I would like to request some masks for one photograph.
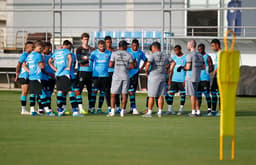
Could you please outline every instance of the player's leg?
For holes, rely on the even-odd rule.
[[[217,101],[218,101],[217,92],[218,92],[217,87],[217,79],[218,78],[214,77],[211,88],[212,103],[212,115],[216,115]]]
[[[210,82],[209,81],[205,81],[204,83],[203,81],[203,86],[202,90],[203,88],[202,93],[204,94],[207,104],[208,109],[207,110],[207,115],[211,115],[211,103],[210,88]]]
[[[197,94],[197,96],[199,107],[201,107],[202,99],[203,86],[203,82],[201,80],[199,83]]]
[[[108,78],[102,77],[104,78],[100,78],[98,84],[99,82],[98,86],[99,92],[100,90],[99,99],[97,113],[100,114],[104,113],[102,110],[102,108],[104,101],[105,96],[105,92],[107,81]]]
[[[180,107],[178,111],[177,115],[182,115],[184,106],[186,101],[186,94],[185,89],[183,83],[179,83],[180,98]]]
[[[138,78],[138,74],[136,74],[131,78],[130,79],[130,83],[128,92],[130,99],[130,112],[135,115],[138,115],[139,113],[136,107],[136,94],[137,84]]]
[[[177,83],[175,82],[171,82],[169,90],[167,92],[166,99],[167,97],[166,101],[168,105],[168,111],[165,113],[168,115],[172,115],[176,114],[174,110],[173,109],[173,102],[174,96],[178,89]]]
[[[92,95],[92,73],[90,72],[86,72],[86,76],[85,83],[88,93],[88,99],[89,105],[88,108],[90,112],[93,106],[93,101],[91,97]]]
[[[128,94],[128,90],[130,85],[130,80],[122,80],[121,85],[122,100],[122,108],[120,114],[121,117],[123,117],[125,112],[127,101]]]
[[[109,72],[109,75],[107,79],[105,92],[105,96],[108,108],[107,114],[108,113],[111,111],[111,91],[110,93],[112,78],[113,72]]]
[[[31,87],[30,90],[31,95],[30,96],[31,103],[30,106],[31,115],[33,116],[40,115],[39,113],[35,111],[35,106],[36,100],[39,100],[42,90],[42,85],[40,81],[36,80],[32,80],[31,82],[30,80],[29,86]]]
[[[36,96],[33,89],[34,85],[32,84],[34,84],[32,80],[29,80],[29,87],[30,85],[29,91],[30,95],[29,99],[30,103],[30,114],[32,115],[36,115],[35,109],[36,97]]]
[[[63,116],[64,114],[64,110],[63,105],[67,103],[65,103],[66,101],[66,94],[63,90],[64,86],[63,85],[63,77],[61,76],[62,77],[57,77],[56,80],[57,96],[56,95],[57,105],[58,116]]]
[[[21,90],[22,90],[20,98],[21,106],[21,114],[23,115],[27,115],[31,114],[26,110],[27,94],[28,95],[29,86],[28,82],[29,83],[28,79],[18,79],[21,81],[19,81],[21,85]]]
[[[122,81],[113,79],[112,81],[111,88],[111,112],[107,115],[110,116],[114,116],[115,114],[116,96],[116,95],[120,94],[122,91],[122,87],[121,89],[122,85]]]
[[[156,94],[156,95],[158,98],[158,103],[157,101],[158,105],[158,111],[157,113],[158,117],[162,117],[162,112],[163,114],[162,109],[163,111],[164,98],[163,98],[166,94],[166,83],[167,85],[166,81],[161,81],[158,86],[157,88],[158,90]]]
[[[91,98],[89,105],[90,103],[91,109],[91,113],[95,114],[96,113],[95,106],[96,102],[97,94],[99,90],[98,88],[98,84],[99,78],[95,78],[97,77],[93,78],[92,83],[90,95],[91,94],[90,100]],[[88,93],[89,95],[89,92]]]
[[[152,111],[154,104],[154,102],[155,98],[153,97],[148,96],[147,98],[149,99],[147,99],[148,101],[147,105],[148,103],[148,108],[147,112],[142,116],[145,117],[152,117]]]

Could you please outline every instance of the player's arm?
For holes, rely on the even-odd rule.
[[[191,55],[187,55],[187,60],[186,58],[187,61],[184,67],[182,66],[181,66],[178,68],[177,69],[178,72],[180,72],[182,68],[184,71],[190,71],[192,68],[192,56]]]
[[[132,62],[130,62],[130,66],[129,69],[134,69],[136,64],[136,59],[134,63],[134,61]]]
[[[66,69],[64,70],[71,70],[72,62],[72,55],[70,54],[67,55],[68,61],[68,65]]]
[[[132,69],[137,67],[137,62],[136,57],[133,61],[133,65],[134,67],[130,69]],[[130,64],[130,66],[131,66],[131,65]]]
[[[213,59],[209,56],[207,59],[207,61],[209,68],[209,73],[210,73],[214,70],[214,66],[212,60]]]
[[[110,58],[109,67],[112,68],[114,67],[115,61],[114,63],[115,59],[115,53],[112,53]]]
[[[185,72],[186,71],[190,71],[191,70],[192,62],[187,62],[184,67]]]
[[[110,61],[109,63],[109,67],[112,68],[114,67],[114,61]]]
[[[168,85],[172,84],[171,83],[173,73],[174,69],[174,68],[176,64],[174,61],[172,61],[169,68],[169,74]]]
[[[22,63],[18,62],[16,66],[16,72],[15,83],[17,81],[20,73],[20,69],[22,65]]]
[[[56,72],[57,72],[57,68],[53,65],[54,59],[51,57],[48,62],[48,64],[50,67],[50,68]]]
[[[151,63],[149,61],[146,63],[145,70],[146,74],[149,75]]]
[[[143,70],[147,63],[147,59],[146,59],[143,64],[140,68],[139,72],[141,72]]]
[[[26,62],[23,62],[22,66],[24,70],[28,72],[29,74],[29,69]]]

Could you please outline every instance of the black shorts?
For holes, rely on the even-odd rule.
[[[136,74],[132,77],[130,79],[129,89],[135,89],[135,92],[137,90],[138,80],[138,73]]]
[[[108,72],[109,75],[107,79],[106,89],[110,89],[111,87],[112,82],[113,72]]]
[[[30,80],[29,83],[29,90],[30,94],[40,95],[42,92],[42,85],[41,81],[37,80]]]
[[[76,88],[79,88],[79,84],[78,79],[71,79],[71,86],[72,90]]]
[[[29,79],[27,78],[19,78],[18,80],[21,85],[29,84]]]
[[[69,92],[71,89],[71,80],[66,76],[57,76],[56,82],[57,90],[57,91],[61,91],[65,93]]]
[[[52,92],[54,91],[54,89],[56,81],[55,79],[48,79],[46,83],[46,90]]]
[[[170,89],[171,90],[176,92],[181,91],[185,91],[185,89],[183,85],[183,82],[171,82]]]
[[[198,91],[208,91],[209,93],[210,89],[210,81],[200,81],[198,88]]]
[[[107,83],[108,77],[93,77],[92,84],[92,88],[95,88],[102,91],[106,91],[105,90]]]
[[[218,85],[216,75],[213,79],[213,81],[211,87],[211,91],[214,92],[218,92],[219,90],[218,89]]]
[[[80,71],[79,71],[77,75],[78,79],[79,84],[80,83],[84,83],[86,81],[90,81],[92,78],[92,72]]]

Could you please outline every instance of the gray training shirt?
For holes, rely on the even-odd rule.
[[[160,81],[165,81],[166,79],[166,65],[168,65],[171,61],[171,57],[163,53],[158,51],[159,52],[155,52],[148,56],[148,62],[152,63],[151,64],[151,69],[149,75],[149,79],[156,79]]]
[[[191,53],[187,55],[187,62],[191,62],[192,63],[191,66],[191,70],[189,71],[187,71],[186,75],[186,79],[187,81],[196,82],[200,82],[200,78],[201,70],[203,66],[204,62],[203,56],[199,53],[195,51],[191,52]]]
[[[116,80],[129,80],[129,76],[128,72],[130,65],[133,61],[132,55],[130,54],[126,51],[120,50],[118,50],[112,53],[110,61],[114,62],[114,70],[113,79]]]

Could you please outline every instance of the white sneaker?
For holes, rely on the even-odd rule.
[[[162,116],[162,112],[158,112],[157,115],[160,119]]]
[[[31,113],[27,111],[23,111],[22,110],[21,115],[31,115]]]
[[[78,112],[73,112],[72,115],[74,117],[81,117],[82,115]]]
[[[121,110],[120,115],[120,117],[124,117],[124,110]]]
[[[109,112],[107,116],[107,117],[111,117],[115,116],[115,113],[111,112]]]
[[[183,111],[178,111],[177,115],[180,116],[183,114]]]
[[[135,115],[139,115],[140,114],[138,110],[135,108],[134,107],[132,114]]]
[[[151,113],[147,113],[143,115],[142,116],[142,117],[149,118],[153,117],[152,116],[152,114]]]

